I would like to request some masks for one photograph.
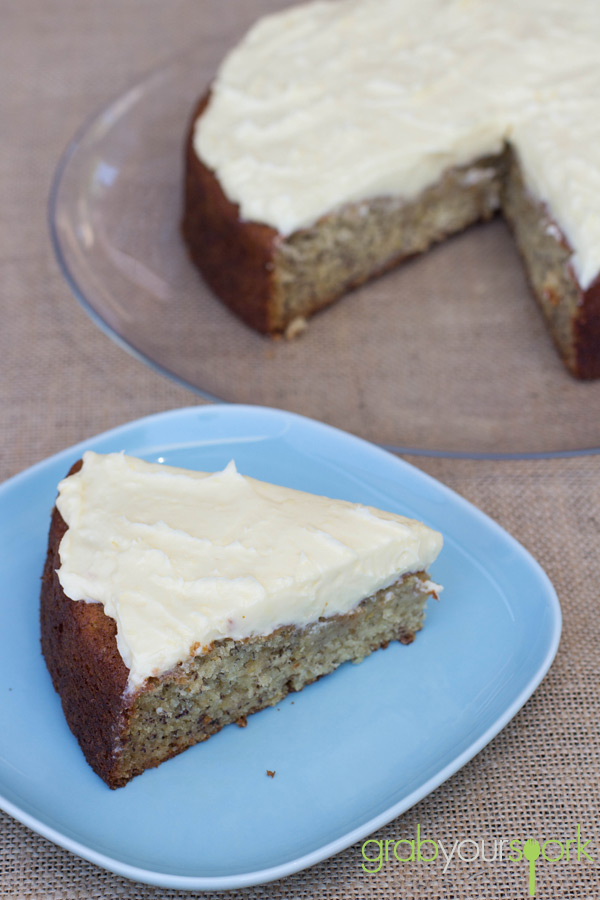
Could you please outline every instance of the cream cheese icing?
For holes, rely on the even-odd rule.
[[[240,475],[232,461],[223,471],[212,473],[196,472],[147,462],[121,454],[102,455],[86,451],[81,470],[61,481],[56,505],[68,527],[61,542],[58,577],[65,594],[73,600],[102,603],[106,613],[116,621],[118,650],[130,671],[128,688],[135,689],[150,676],[162,673],[218,639],[268,634],[281,625],[304,625],[325,617],[350,611],[364,598],[394,583],[403,574],[425,570],[436,558],[442,546],[442,535],[417,521],[362,505],[322,497],[266,483]]]
[[[196,124],[194,142],[197,155],[215,172],[229,199],[239,204],[242,218],[266,223],[284,235],[315,223],[319,217],[344,204],[384,195],[412,198],[437,181],[445,170],[500,151],[507,140],[516,149],[528,185],[558,223],[574,251],[572,267],[585,290],[600,272],[600,4],[593,0],[356,0],[320,0],[284,10],[259,20],[224,62],[211,88],[211,102]]]

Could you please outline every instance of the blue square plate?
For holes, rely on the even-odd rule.
[[[556,653],[561,625],[559,602],[547,577],[530,555],[498,525],[444,486],[385,451],[336,429],[289,413],[264,408],[226,405],[189,408],[142,419],[81,443],[20,474],[0,487],[0,544],[5,550],[0,572],[0,805],[15,818],[68,850],[122,876],[166,887],[184,889],[236,888],[276,879],[311,865],[360,840],[412,806],[465,764],[507,724],[541,681]],[[111,792],[86,763],[65,722],[40,651],[38,617],[39,582],[57,483],[84,450],[119,451],[176,466],[212,471],[223,467],[233,457],[242,473],[295,488],[376,506],[423,520],[444,534],[445,546],[431,576],[446,586],[440,603],[429,601],[426,627],[410,647],[394,644],[357,665],[346,664],[328,677],[249,719],[246,730],[234,726]]]

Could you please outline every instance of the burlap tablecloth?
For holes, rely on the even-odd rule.
[[[93,326],[73,298],[54,261],[46,225],[46,202],[53,170],[64,147],[83,119],[153,66],[164,62],[189,44],[204,17],[211,17],[211,27],[241,33],[265,4],[255,0],[172,0],[167,4],[152,0],[100,0],[84,3],[73,0],[24,0],[4,4],[0,37],[2,147],[0,157],[2,200],[0,259],[2,277],[0,478],[6,478],[72,443],[139,416],[202,401],[126,354]],[[556,661],[539,690],[495,741],[442,787],[375,836],[382,839],[414,838],[418,822],[424,835],[438,838],[449,844],[466,839],[491,844],[501,838],[576,839],[578,824],[590,857],[537,865],[537,897],[590,898],[600,896],[600,826],[598,822],[599,728],[597,593],[600,576],[600,457],[591,455],[573,458],[499,461],[414,458],[410,460],[481,507],[526,546],[546,569],[558,592],[564,612],[564,632]],[[285,881],[238,892],[235,896],[254,898],[502,898],[527,896],[527,863],[453,861],[443,874],[443,864],[387,862],[377,874],[364,873],[359,844],[338,856]],[[98,869],[37,836],[5,814],[0,814],[0,897],[5,898],[142,898],[175,896],[177,892],[138,885]]]

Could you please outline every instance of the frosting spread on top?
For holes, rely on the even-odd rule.
[[[304,625],[327,616],[348,612],[366,597],[396,581],[401,575],[426,569],[437,556],[442,546],[442,536],[419,522],[373,508],[296,491],[241,476],[231,462],[221,473],[201,473],[150,463],[120,454],[84,453],[82,470],[60,482],[57,507],[68,527],[60,545],[59,580],[68,598],[102,603],[106,613],[116,621],[118,650],[130,671],[129,686],[132,690],[153,674],[161,674],[218,639],[268,634],[281,625]]]
[[[216,174],[230,200],[239,204],[242,218],[267,223],[284,235],[315,223],[319,217],[344,204],[384,195],[412,198],[439,179],[445,169],[500,151],[507,140],[517,151],[528,185],[557,221],[574,251],[572,265],[583,288],[588,287],[600,270],[600,4],[595,0],[336,0],[318,0],[260,19],[224,62],[212,86],[211,101],[196,125],[194,139],[197,154]]]

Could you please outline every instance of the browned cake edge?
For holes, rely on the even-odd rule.
[[[66,720],[77,739],[90,765],[109,784],[115,763],[114,751],[122,725],[123,697],[129,674],[117,648],[115,622],[105,615],[102,605],[69,600],[63,592],[55,572],[60,568],[59,545],[68,527],[55,507],[51,517],[47,554],[42,579],[40,617],[42,651],[56,690],[60,696]],[[71,475],[82,466],[79,461],[70,471]]]
[[[226,640],[215,642],[207,653],[200,654],[158,678],[150,678],[138,692],[127,692],[128,671],[118,651],[115,622],[105,614],[101,604],[70,600],[63,591],[56,572],[59,567],[59,544],[68,527],[55,507],[52,514],[47,556],[42,581],[40,618],[42,651],[66,719],[92,769],[112,788],[122,787],[133,777],[198,743],[232,722],[243,724],[247,715],[271,705],[351,659],[357,661],[394,639],[409,644],[423,624],[425,602],[434,591],[425,581],[426,573],[415,573],[361,603],[355,610],[344,616],[333,616],[305,628],[286,626],[267,636],[238,641]]]
[[[238,205],[228,201],[214,173],[201,162],[192,146],[195,121],[204,112],[211,95],[207,93],[194,111],[186,141],[186,172],[182,229],[191,257],[216,295],[250,326],[263,333],[282,333],[295,322],[310,316],[348,291],[479,220],[488,218],[501,207],[513,229],[534,295],[538,300],[563,361],[574,376],[584,379],[600,378],[600,275],[586,291],[581,288],[570,264],[571,249],[556,222],[550,230],[547,208],[526,190],[515,155],[508,149],[498,156],[475,161],[471,165],[448,170],[437,184],[427,189],[413,202],[388,197],[350,205],[321,218],[314,227],[300,230],[285,238],[270,226],[240,220]]]
[[[545,204],[539,202],[527,188],[516,154],[508,153],[506,175],[502,187],[502,212],[510,226],[523,261],[530,287],[541,309],[557,349],[564,363],[573,375],[581,379],[600,378],[600,275],[585,292],[581,287],[571,265],[572,249],[558,225],[549,212]]]
[[[215,176],[199,159],[193,148],[193,132],[195,122],[207,105],[209,98],[208,93],[199,103],[193,114],[186,144],[184,208],[182,231],[192,259],[215,294],[234,312],[253,328],[263,333],[270,333],[276,330],[272,300],[272,263],[274,246],[279,238],[275,230],[265,225],[241,222],[239,215],[239,207],[228,200]]]

